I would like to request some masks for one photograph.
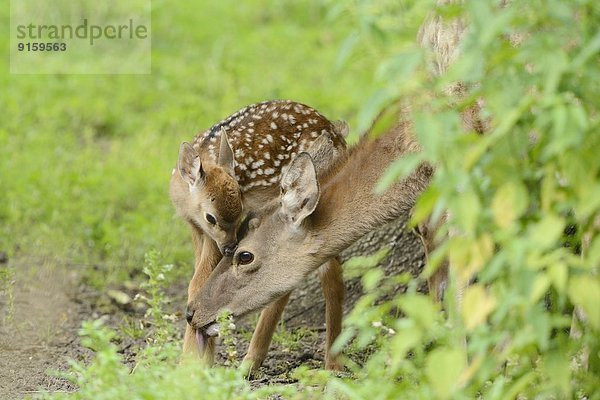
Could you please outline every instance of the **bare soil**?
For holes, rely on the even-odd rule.
[[[82,284],[76,269],[69,269],[51,262],[33,261],[29,257],[0,264],[0,268],[10,268],[15,276],[11,291],[0,291],[0,399],[21,399],[47,391],[52,392],[78,390],[69,381],[56,375],[55,371],[67,371],[69,359],[86,360],[93,354],[81,345],[77,332],[84,320],[102,318],[107,325],[117,328],[143,318],[144,310],[136,307],[118,305],[104,293],[99,293]],[[273,383],[290,383],[295,381],[290,372],[301,364],[311,368],[323,368],[323,348],[325,328],[323,298],[313,293],[320,293],[320,284],[315,274],[304,287],[294,292],[282,319],[286,332],[296,332],[292,340],[275,340],[262,368],[251,379],[251,385],[258,386]],[[398,220],[366,236],[342,254],[342,261],[356,255],[372,254],[382,246],[389,246],[392,250],[381,264],[388,275],[408,271],[416,275],[423,266],[423,254],[420,242],[412,233],[403,230],[403,220]],[[173,300],[168,311],[179,315],[179,333],[184,331],[185,321],[177,311],[185,307],[186,282],[179,282],[169,289],[169,295]],[[251,316],[244,321],[237,321],[238,330],[247,331],[238,335],[237,349],[240,359],[245,353],[255,317]],[[349,312],[362,293],[360,279],[346,280],[345,313]],[[125,337],[117,343],[127,363],[134,363],[136,349],[143,346],[143,339],[136,340]],[[225,349],[218,346],[217,363],[228,364]],[[133,296],[137,290],[123,287],[119,289]]]
[[[14,279],[12,287],[0,293],[0,399],[20,399],[38,393],[42,388],[51,391],[71,391],[75,389],[69,382],[54,375],[53,370],[66,371],[68,358],[79,358],[85,351],[78,343],[77,332],[82,315],[83,308],[73,300],[78,290],[77,275],[59,267],[43,262],[38,263],[19,261],[0,266],[0,268],[10,268]]]

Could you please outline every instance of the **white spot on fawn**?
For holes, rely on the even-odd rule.
[[[270,129],[276,130],[277,128],[277,124],[276,126],[275,122],[271,122],[270,127],[272,128]]]

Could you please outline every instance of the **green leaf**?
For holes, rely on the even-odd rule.
[[[566,289],[567,282],[568,276],[568,270],[567,266],[563,263],[556,263],[558,264],[551,265],[548,270],[548,275],[552,283],[557,290],[562,294]]]
[[[600,268],[600,235],[597,235],[592,241],[586,254],[584,253],[587,257],[588,264],[587,264],[589,268],[596,268],[596,269]]]
[[[431,328],[439,316],[439,308],[437,304],[434,304],[432,300],[429,296],[417,294],[413,294],[411,295],[406,295],[399,299],[398,303],[400,307],[408,317],[412,319],[423,328],[427,330]]]
[[[454,219],[459,227],[466,233],[472,233],[476,231],[477,223],[479,219],[481,210],[481,203],[479,197],[471,191],[467,191],[462,194],[454,206]]]
[[[421,340],[423,335],[421,330],[414,326],[410,326],[412,327],[399,328],[396,333],[391,340],[392,357],[399,362],[401,362],[405,359],[407,352],[411,350],[414,346],[418,345]]]
[[[595,329],[600,329],[600,284],[598,276],[588,275],[581,275],[571,278],[568,288],[569,297],[574,304],[582,308],[590,325]]]
[[[577,71],[581,68],[583,64],[593,56],[600,51],[600,33],[597,33],[587,44],[574,59],[571,65],[572,70]]]
[[[488,293],[486,291],[480,284],[475,284],[468,287],[465,292],[462,304],[462,314],[466,329],[470,332],[485,322],[488,316],[496,307],[496,301],[495,297]]]
[[[550,286],[550,278],[545,274],[539,274],[535,279],[531,288],[530,295],[530,302],[534,303],[538,302],[541,297],[545,294]]]
[[[460,386],[460,377],[465,366],[466,362],[466,356],[463,348],[457,347],[452,348],[444,347],[439,347],[432,351],[427,358],[425,368],[426,375],[435,392],[440,399],[448,399]]]
[[[530,225],[528,236],[529,244],[541,250],[547,249],[549,247],[556,244],[563,231],[564,225],[563,219],[553,214],[546,214],[538,223]]]
[[[544,357],[543,365],[543,369],[549,379],[551,385],[559,390],[562,398],[570,398],[572,389],[571,382],[571,362],[566,354],[555,352],[553,352]]]
[[[413,210],[411,217],[411,224],[415,225],[423,221],[432,214],[434,208],[440,197],[440,193],[437,187],[431,186],[423,192],[420,196]]]
[[[374,289],[379,283],[384,276],[384,272],[379,268],[375,268],[368,271],[363,275],[362,279],[362,283],[365,291],[370,291]]]
[[[397,117],[400,111],[400,103],[396,102],[391,105],[383,110],[377,117],[373,124],[369,133],[370,136],[375,138],[383,134],[388,132],[398,121]]]
[[[528,200],[527,192],[525,186],[520,182],[512,181],[514,182],[508,182],[500,187],[493,199],[492,204],[492,210],[496,224],[502,228],[507,229],[512,227],[515,222],[527,208]]]

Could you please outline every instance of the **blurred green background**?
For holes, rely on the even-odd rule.
[[[353,127],[357,111],[372,90],[375,63],[368,47],[354,46],[351,64],[343,53],[344,44],[353,28],[351,22],[329,17],[327,4],[319,1],[286,2],[257,0],[241,2],[229,1],[203,3],[152,1],[152,75],[8,75],[8,59],[3,59],[0,99],[0,178],[2,191],[0,205],[0,250],[8,252],[10,256],[51,258],[59,263],[97,265],[106,272],[107,284],[137,270],[146,251],[151,248],[159,249],[168,261],[189,264],[192,258],[191,243],[186,226],[175,215],[167,194],[171,170],[175,164],[179,144],[245,105],[268,99],[291,99],[309,104],[331,119],[347,119]],[[0,39],[0,52],[9,54],[9,36],[6,31]],[[0,16],[2,26],[9,26],[9,7],[3,7]]]

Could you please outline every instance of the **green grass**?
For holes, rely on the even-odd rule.
[[[91,282],[97,286],[118,281],[131,274],[139,274],[144,252],[151,248],[159,249],[170,263],[189,264],[192,257],[190,240],[186,227],[175,215],[167,194],[168,184],[180,143],[245,105],[267,99],[288,98],[310,104],[332,119],[345,118],[353,124],[357,110],[370,91],[375,62],[368,57],[366,49],[358,52],[350,67],[335,70],[340,47],[353,28],[349,22],[328,19],[324,2],[232,1],[208,2],[192,7],[186,2],[152,1],[152,75],[8,75],[8,59],[2,59],[0,106],[0,178],[3,199],[0,203],[0,249],[15,255],[50,257],[63,262],[100,265],[99,272]],[[0,36],[0,51],[8,55],[8,34]],[[7,6],[0,13],[2,25],[9,25],[9,14]]]

